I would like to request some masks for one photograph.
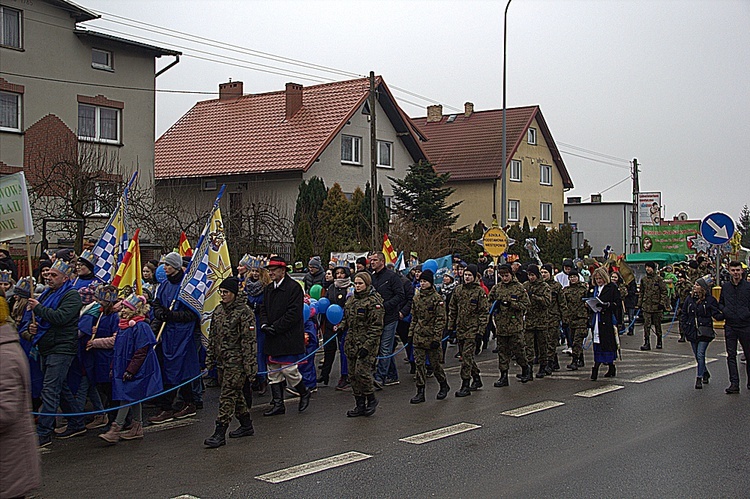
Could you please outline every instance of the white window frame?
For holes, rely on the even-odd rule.
[[[14,92],[10,92],[0,91],[0,94],[7,96],[16,97],[16,127],[10,127],[0,125],[0,131],[17,132],[22,132],[21,128],[22,108],[22,95]]]
[[[113,144],[121,144],[121,110],[117,108],[112,107],[92,105],[90,104],[78,103],[79,114],[78,131],[78,136],[79,140]],[[92,108],[95,110],[95,136],[81,135],[80,115],[81,107]],[[114,139],[101,137],[102,126],[101,119],[101,114],[102,110],[112,111],[116,113],[116,138]]]
[[[537,143],[537,130],[534,128],[529,128],[527,134],[527,140],[528,144],[532,145],[536,145]]]
[[[109,71],[114,71],[113,62],[113,52],[101,49],[96,48],[92,48],[92,62],[91,64],[92,68],[97,69]],[[107,63],[105,64],[94,62],[94,54],[97,53],[105,54],[107,58]]]
[[[540,185],[551,186],[552,184],[552,166],[550,165],[540,164]]]
[[[509,181],[520,182],[522,181],[522,160],[511,160],[509,170]]]
[[[347,164],[362,165],[362,138],[358,136],[348,135],[341,135],[341,162]],[[345,141],[350,141],[351,143],[352,158],[344,158],[344,145]]]
[[[508,200],[508,215],[507,220],[509,221],[518,222],[520,218],[520,200]],[[515,215],[514,212],[514,207],[515,209]]]
[[[551,223],[552,219],[552,203],[544,202],[540,202],[540,223]]]
[[[103,217],[111,215],[112,210],[107,209],[103,206],[101,198],[106,195],[110,195],[113,202],[113,209],[116,207],[118,196],[117,197],[119,186],[116,182],[106,182],[102,181],[100,182],[95,182],[94,189],[93,200],[90,201],[91,205],[89,216],[99,216]],[[103,191],[105,187],[112,189],[112,191],[108,194]]]
[[[377,167],[393,169],[393,144],[392,142],[377,140]],[[381,154],[381,146],[386,146],[388,151],[387,163],[382,162],[383,158]]]
[[[16,49],[23,49],[23,13],[21,10],[3,6],[0,6],[0,47],[6,47]],[[12,11],[18,13],[18,35],[19,33],[18,45],[9,45],[4,43],[5,35],[3,31],[5,12],[8,11]]]

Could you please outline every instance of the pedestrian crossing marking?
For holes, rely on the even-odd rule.
[[[695,369],[697,365],[695,361],[692,362],[684,363],[673,367],[664,369],[632,378],[630,379],[622,379],[621,381],[636,383],[642,383],[654,380],[666,376],[691,369]],[[706,358],[706,365],[717,360],[716,358]]]
[[[520,417],[545,410],[565,405],[563,402],[549,400],[514,409],[502,412],[502,415],[514,417]]]
[[[353,451],[348,452],[317,460],[261,475],[254,477],[258,480],[274,484],[280,483],[312,474],[329,469],[346,465],[371,458],[371,455]]]
[[[574,395],[579,397],[590,398],[622,389],[625,386],[621,385],[607,384],[606,385],[600,386],[596,388],[590,389],[575,393]]]
[[[149,426],[143,428],[144,433],[149,433],[167,430],[177,428],[188,426],[193,424],[200,419],[188,418],[187,419],[177,420],[156,425],[157,424],[152,424]]]
[[[193,495],[187,494],[181,494],[183,495],[176,496],[173,498],[171,499],[201,499],[198,497]]]
[[[657,356],[669,357],[690,358],[694,358],[694,355],[683,354],[669,353],[655,350],[643,351],[639,349],[621,349],[622,352],[630,352],[635,353],[640,355]]]
[[[398,441],[419,445],[450,436],[481,428],[481,425],[464,422],[442,428],[399,439]]]

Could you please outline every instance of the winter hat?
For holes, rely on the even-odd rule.
[[[512,273],[512,269],[510,265],[506,263],[500,265],[497,270],[498,274],[508,273]]]
[[[335,277],[335,272],[337,269],[341,269],[345,272],[345,277],[348,278],[350,277],[351,273],[350,269],[346,263],[347,262],[341,262],[337,264],[336,265],[334,269],[334,275]]]
[[[21,278],[14,288],[14,293],[16,297],[23,298],[30,298],[32,295],[32,291],[35,286],[33,278],[27,277],[25,278]]]
[[[308,263],[308,268],[317,268],[322,270],[322,262],[320,257],[318,256],[313,256]]]
[[[696,282],[698,284],[708,292],[710,292],[712,286],[714,282],[713,278],[709,275],[706,275],[701,278],[697,279]]]
[[[527,268],[527,273],[530,274],[534,274],[538,279],[540,276],[540,272],[539,267],[535,264],[529,264]]]
[[[699,265],[697,261],[693,260],[691,260],[688,264],[689,268],[694,269],[698,269]]]
[[[360,257],[356,259],[356,264],[361,264],[359,265],[367,266],[367,258],[365,257]]]
[[[472,274],[475,278],[478,277],[478,269],[477,265],[473,264],[469,264],[466,268],[464,272],[464,273],[468,272]]]
[[[10,258],[11,256],[11,255],[8,249],[4,248],[0,248],[0,258]]]
[[[552,264],[548,263],[547,263],[542,266],[543,269],[547,270],[550,275],[554,274],[553,273],[553,268]]]
[[[55,254],[55,258],[58,260],[62,260],[69,263],[75,258],[75,253],[73,249],[69,248],[58,250]]]
[[[420,280],[423,280],[428,282],[432,285],[434,285],[434,275],[432,271],[428,269],[427,269],[422,272],[420,276]]]
[[[645,267],[654,269],[655,271],[656,267],[656,263],[652,261],[651,261],[644,263]]]
[[[162,263],[166,264],[176,269],[181,269],[182,265],[182,257],[176,252],[170,252],[161,259]]]
[[[239,280],[234,277],[229,277],[224,279],[219,286],[219,289],[224,289],[236,295],[238,294],[239,290]]]
[[[574,267],[573,260],[569,258],[563,260],[563,267],[569,267],[573,268]]]
[[[580,277],[578,270],[574,268],[574,269],[571,270],[568,275],[569,277],[574,275],[578,277]]]
[[[93,272],[97,258],[90,250],[84,250],[78,258],[78,261],[85,265],[89,270]]]

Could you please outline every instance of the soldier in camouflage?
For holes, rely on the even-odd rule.
[[[555,371],[560,370],[559,360],[557,354],[557,347],[559,343],[562,318],[564,305],[562,296],[563,288],[561,283],[554,279],[552,265],[548,263],[542,266],[540,273],[543,281],[549,285],[551,293],[551,304],[549,308],[549,320],[547,332],[547,357],[546,374],[550,375]]]
[[[641,280],[637,308],[641,309],[644,320],[644,344],[640,349],[644,351],[651,350],[650,339],[651,327],[653,324],[657,338],[656,349],[662,349],[662,339],[661,322],[663,311],[670,308],[669,300],[666,285],[662,277],[657,274],[656,269],[656,265],[653,261],[645,263],[646,270],[646,274]]]
[[[354,277],[353,281],[355,292],[346,302],[344,320],[334,328],[349,328],[345,341],[344,348],[349,364],[349,377],[356,404],[355,408],[347,412],[348,417],[369,416],[375,413],[378,402],[374,395],[373,373],[380,344],[385,312],[382,299],[372,286],[372,278],[368,272],[358,272]]]
[[[521,284],[515,278],[509,265],[503,264],[497,269],[500,280],[492,289],[489,296],[491,314],[496,327],[498,358],[500,377],[494,384],[495,387],[501,387],[508,386],[508,377],[511,355],[515,355],[516,361],[523,369],[519,380],[524,383],[533,380],[532,365],[526,357],[524,346],[524,314],[530,306],[529,297]]]
[[[257,361],[255,319],[254,314],[247,305],[244,295],[237,299],[239,292],[239,280],[231,276],[220,283],[221,302],[214,310],[211,321],[206,363],[209,368],[217,367],[219,372],[220,386],[219,410],[214,434],[203,442],[207,447],[216,448],[226,444],[225,435],[232,417],[236,416],[240,423],[240,427],[229,434],[230,438],[235,438],[254,435],[254,431],[248,405],[243,390],[246,380],[252,382],[257,373]]]
[[[446,322],[446,309],[442,296],[435,289],[433,272],[428,269],[422,272],[420,276],[420,292],[415,295],[411,309],[412,317],[408,335],[410,342],[413,346],[416,366],[416,381],[417,393],[409,402],[413,404],[425,402],[426,362],[427,355],[429,357],[434,374],[440,386],[437,396],[438,400],[445,399],[450,389],[442,365],[442,356],[441,341]]]
[[[481,336],[487,323],[487,296],[479,284],[477,265],[471,264],[465,268],[463,283],[456,288],[449,303],[449,312],[448,331],[455,331],[461,351],[461,367],[460,376],[462,380],[462,387],[455,393],[455,397],[464,397],[470,395],[472,391],[482,387],[480,372],[474,360],[477,336]]]
[[[530,305],[526,313],[524,335],[527,360],[532,361],[535,357],[535,344],[537,345],[539,364],[538,378],[542,378],[546,375],[547,353],[547,332],[549,325],[549,311],[552,301],[551,292],[548,284],[542,280],[538,265],[531,264],[526,268],[529,280],[522,285],[529,296]]]
[[[577,271],[573,270],[569,275],[569,286],[564,289],[562,294],[564,321],[569,325],[573,339],[572,354],[572,359],[570,364],[565,367],[569,370],[576,370],[580,367],[584,367],[583,342],[587,334],[589,317],[589,308],[585,302],[588,291],[586,284],[582,282]]]

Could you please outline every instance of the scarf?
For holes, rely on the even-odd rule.
[[[244,282],[244,289],[247,296],[254,297],[259,296],[263,291],[264,286],[260,280],[254,281],[248,278]]]
[[[335,288],[347,288],[351,286],[352,284],[350,276],[345,278],[338,278],[334,280],[334,284]]]
[[[64,295],[73,288],[71,280],[65,281],[61,287],[53,291],[51,288],[47,288],[39,298],[39,302],[44,306],[51,309],[56,309],[59,305]],[[33,340],[33,345],[36,345],[51,327],[51,323],[45,319],[41,318],[38,318],[37,334],[35,336]]]
[[[119,329],[124,330],[128,328],[136,325],[136,323],[140,322],[146,319],[142,316],[136,316],[130,319],[120,319],[119,322]]]

